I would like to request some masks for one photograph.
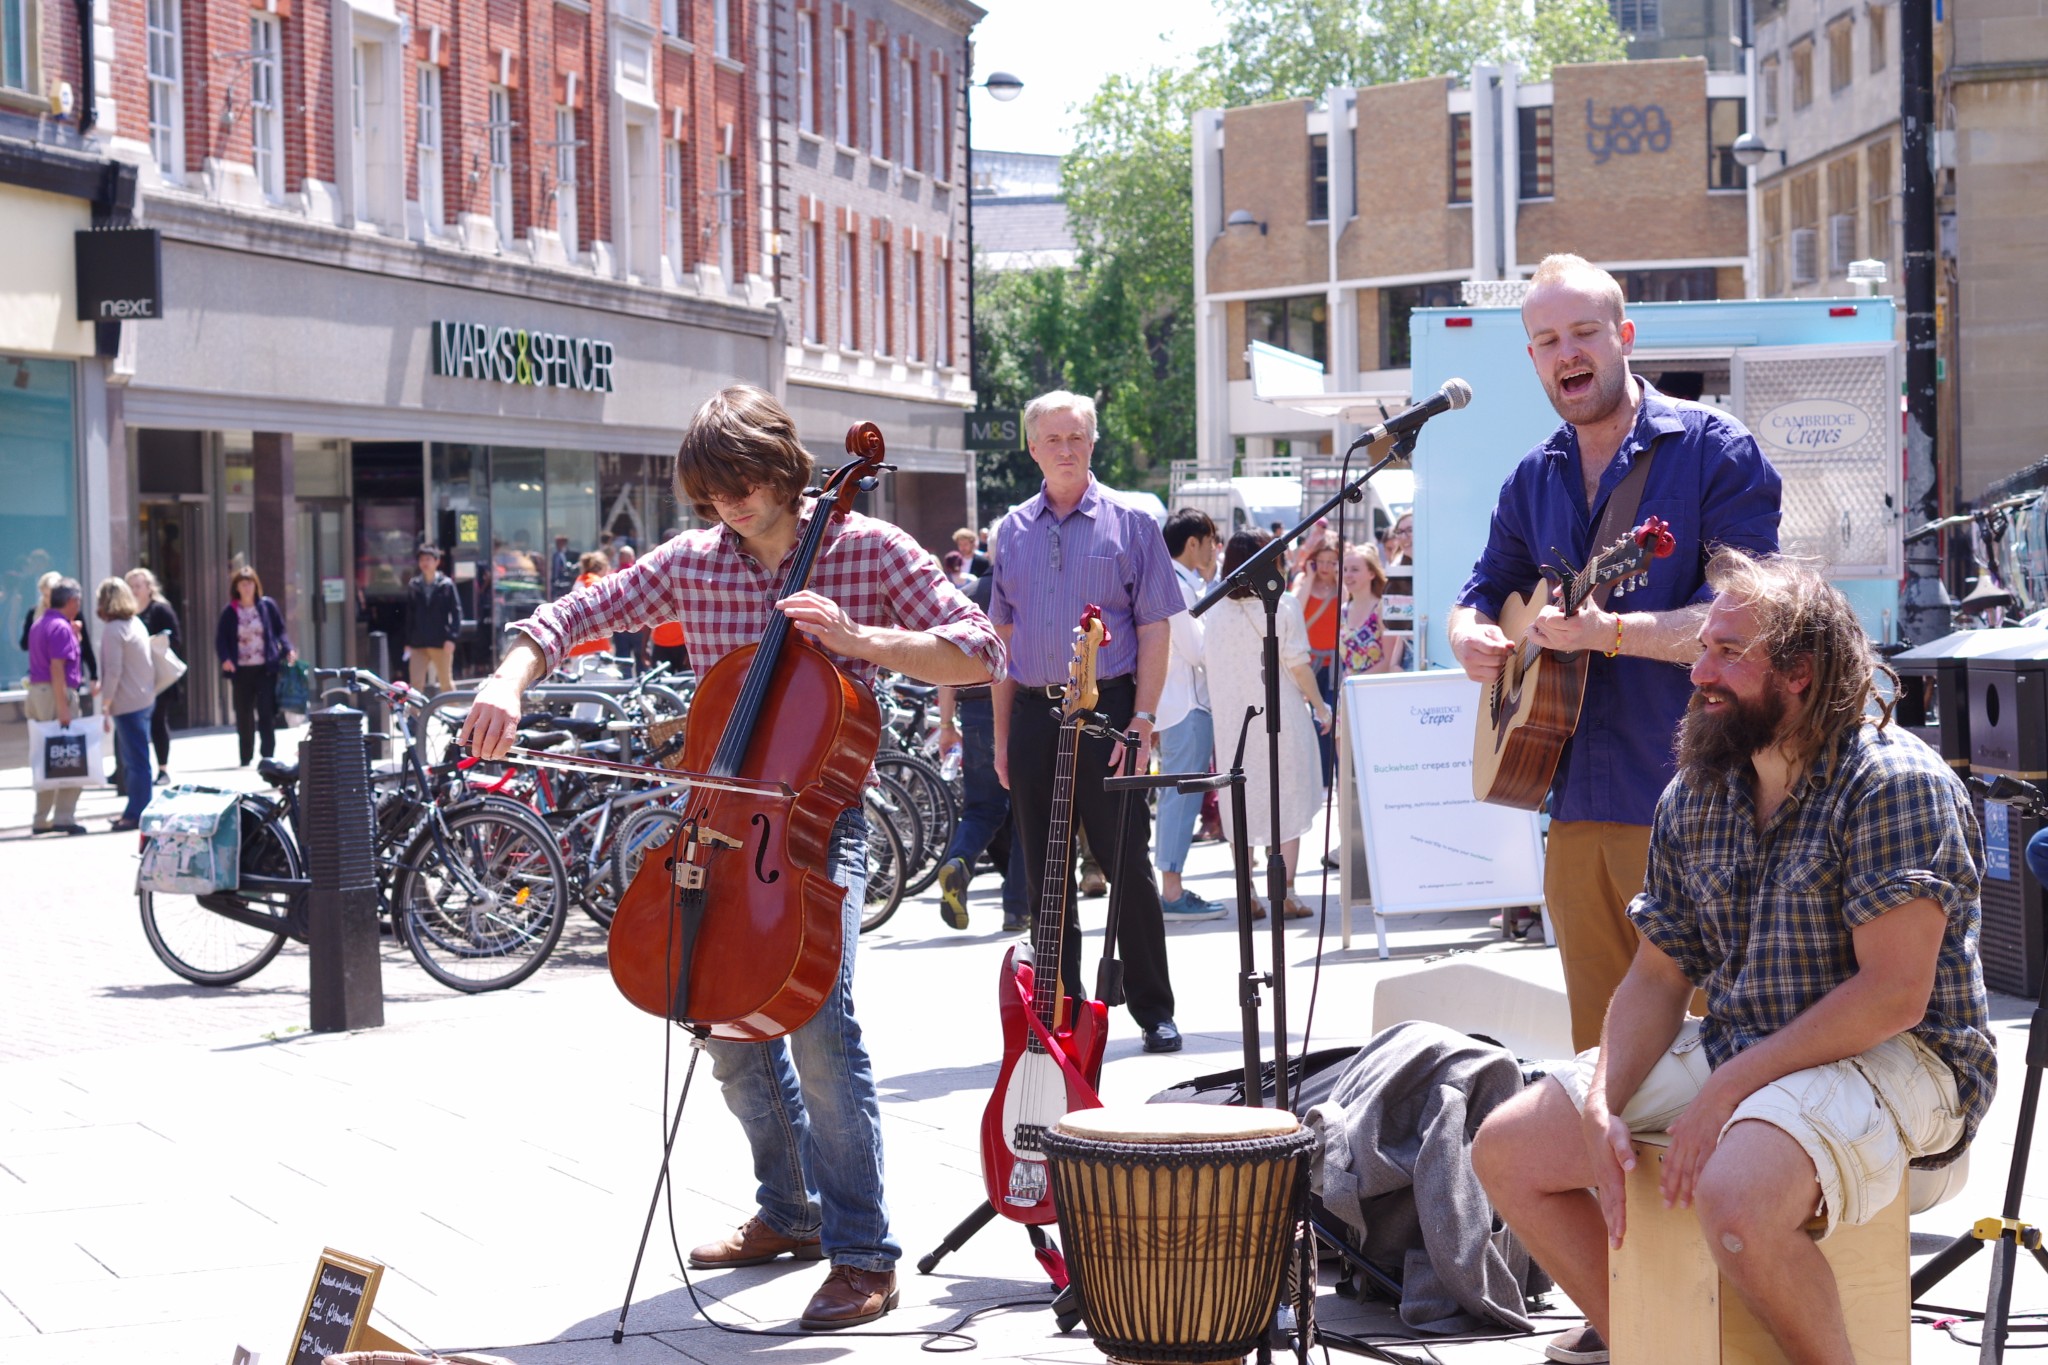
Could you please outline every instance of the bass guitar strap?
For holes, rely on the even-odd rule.
[[[1630,469],[1608,498],[1594,531],[1587,553],[1588,559],[1634,527],[1653,457],[1668,433],[1660,433],[1646,450],[1634,459]],[[1600,586],[1589,596],[1594,605],[1604,609],[1616,582],[1610,582]]]

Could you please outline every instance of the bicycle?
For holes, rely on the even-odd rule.
[[[447,987],[470,993],[507,988],[527,979],[544,964],[562,933],[569,881],[552,831],[530,811],[498,798],[479,795],[445,805],[432,799],[436,780],[454,767],[426,768],[407,744],[402,769],[376,804],[374,842],[379,910],[425,972]],[[238,889],[191,896],[153,891],[136,878],[144,934],[159,959],[178,976],[204,986],[227,986],[249,979],[275,959],[286,941],[308,943],[310,882],[301,843],[298,765],[264,759],[257,770],[273,792],[238,794],[234,807],[241,826]],[[342,679],[349,693],[373,692],[397,704],[396,720],[423,703],[419,694],[362,670],[314,670],[314,679]]]

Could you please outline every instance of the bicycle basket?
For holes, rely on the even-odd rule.
[[[139,886],[158,894],[203,895],[238,889],[241,845],[240,797],[235,793],[202,788],[167,787],[155,796],[142,815],[140,829],[143,840]]]
[[[672,770],[681,770],[683,766],[683,749],[679,739],[687,724],[687,718],[664,718],[650,721],[646,728],[645,744],[647,751],[657,756],[656,760],[660,766]]]

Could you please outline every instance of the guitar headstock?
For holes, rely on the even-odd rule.
[[[1573,613],[1595,590],[1608,583],[1618,583],[1612,596],[1618,598],[1646,586],[1649,560],[1671,556],[1676,547],[1676,540],[1667,523],[1654,515],[1593,556],[1582,570],[1562,577],[1563,606],[1567,614]]]
[[[1069,669],[1069,681],[1062,704],[1062,719],[1069,719],[1080,713],[1095,710],[1099,697],[1097,669],[1099,648],[1111,638],[1098,606],[1090,603],[1073,632],[1075,639],[1074,650]]]

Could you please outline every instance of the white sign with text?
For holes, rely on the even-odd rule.
[[[1540,904],[1543,896],[1543,853],[1538,814],[1480,802],[1473,797],[1471,768],[1475,726],[1483,691],[1461,672],[1435,670],[1349,677],[1344,684],[1345,718],[1366,843],[1374,914],[1387,915]]]

